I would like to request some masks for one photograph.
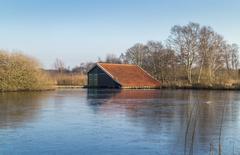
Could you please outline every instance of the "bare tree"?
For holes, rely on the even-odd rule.
[[[107,54],[105,61],[107,63],[112,63],[121,64],[122,62],[120,58],[121,57],[118,57],[114,54]]]
[[[211,42],[210,37],[211,39],[214,34],[213,30],[209,27],[202,27],[200,31],[200,48],[198,54],[198,61],[199,69],[198,78],[197,82],[200,83],[200,78],[201,80],[202,73],[204,66],[204,65],[207,60],[206,61],[207,57],[207,55],[210,51],[211,49],[210,45],[211,47]]]
[[[136,44],[132,47],[125,52],[127,53],[121,54],[120,58],[123,63],[127,63],[136,64],[140,66],[146,70],[152,75],[159,80],[160,80],[164,83],[168,82],[166,81],[176,80],[176,72],[177,59],[176,55],[174,51],[168,48],[164,47],[163,43],[162,42],[154,41],[148,41],[147,44]],[[170,73],[169,70],[173,70]]]
[[[238,56],[238,46],[235,44],[227,44],[225,45],[224,56],[225,66],[227,70],[228,76],[234,79],[236,79],[238,76],[238,69],[237,71],[239,63]]]
[[[219,69],[223,67],[224,63],[224,53],[226,50],[226,43],[223,38],[223,37],[216,33],[216,31],[215,33],[211,27],[202,27],[200,33],[200,47],[198,55],[199,65],[199,71],[198,78],[198,82],[200,82],[201,77],[203,68],[205,70],[207,74],[205,75],[207,76],[210,83],[211,83],[215,74]]]
[[[131,64],[135,64],[141,66],[141,67],[143,66],[143,62],[146,55],[146,46],[142,44],[138,43],[136,44],[132,47],[128,49],[124,56],[126,61],[127,62]]]
[[[161,62],[163,62],[162,56],[163,56],[162,52],[161,52],[163,49],[164,48],[162,43],[161,42],[153,41],[149,41],[146,45],[146,58],[144,59],[144,63],[143,65],[144,69],[148,70],[153,75],[158,79],[160,79],[160,77],[163,81],[163,74],[160,69],[163,67]]]
[[[79,63],[81,64],[77,66],[72,69],[72,73],[88,74],[86,73],[96,64],[92,62],[88,62],[86,63]]]
[[[60,72],[61,73],[65,72],[63,71],[67,69],[66,68],[65,64],[62,60],[57,58],[54,63],[54,68]]]
[[[164,83],[169,80],[171,79],[171,80],[175,79],[176,76],[174,71],[176,68],[176,61],[175,52],[172,50],[165,48],[163,44],[161,42],[155,41],[150,41],[146,44],[147,50],[146,57],[144,60],[143,68],[147,70],[156,78],[160,80]],[[169,72],[169,70],[171,70],[174,72]]]
[[[192,83],[192,72],[193,66],[197,57],[197,53],[199,49],[199,34],[200,28],[199,24],[195,23],[189,23],[189,24],[185,26],[181,26],[175,25],[171,30],[171,34],[169,38],[170,45],[172,46],[173,50],[174,50],[179,54],[180,62],[185,66],[185,70],[187,74],[187,78],[189,83]]]
[[[230,49],[231,57],[231,65],[232,69],[237,70],[239,66],[239,48],[237,44],[232,44]]]

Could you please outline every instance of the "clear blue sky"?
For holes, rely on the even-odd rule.
[[[236,43],[240,45],[240,0],[157,0],[84,0],[0,0],[0,48],[8,50],[20,50],[24,53],[35,57],[40,60],[45,68],[51,68],[56,58],[63,59],[66,64],[72,67],[82,62],[92,61],[96,61],[98,57],[104,58],[107,53],[112,53],[119,54],[137,42],[145,42],[149,40],[153,40],[164,41],[168,36],[171,27],[176,24],[184,25],[190,21],[199,23],[202,25],[210,25],[219,33],[223,35],[230,43]]]

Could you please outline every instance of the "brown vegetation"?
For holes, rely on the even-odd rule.
[[[79,66],[77,66],[71,70],[70,71],[69,67],[67,68],[65,64],[62,60],[58,59],[56,59],[56,60],[54,63],[54,70],[49,70],[48,72],[51,77],[55,82],[55,84],[59,86],[59,85],[66,86],[66,85],[73,86],[83,86],[87,84],[87,77],[86,75],[89,68],[91,68],[91,64],[90,66],[87,62],[86,64],[83,63]]]
[[[75,73],[53,73],[55,74],[51,74],[52,79],[54,80],[57,85],[62,85],[77,86],[82,86],[86,85],[87,80],[87,76],[83,74]]]
[[[8,91],[29,90],[41,90],[52,89],[52,82],[50,78],[44,73],[41,71],[40,66],[36,60],[32,58],[22,54],[18,53],[10,53],[6,51],[0,51],[0,91]]]

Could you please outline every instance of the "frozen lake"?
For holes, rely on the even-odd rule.
[[[235,154],[240,153],[240,91],[176,90],[114,90],[74,89],[72,90],[61,90],[49,92],[38,92],[4,93],[0,94],[0,155],[17,155],[54,154],[59,155],[63,154],[84,155],[171,155],[197,154],[201,155],[210,153],[210,149],[217,155],[220,143],[223,154]]]

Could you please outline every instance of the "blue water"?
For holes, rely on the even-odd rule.
[[[49,92],[36,92],[6,93],[0,94],[0,155],[41,155],[43,154],[64,155],[152,155],[209,154],[211,144],[213,147],[212,151],[216,154],[218,153],[218,145],[221,144],[223,154],[235,154],[240,153],[240,93],[237,91],[213,91],[181,90],[93,90],[81,89],[65,90],[61,90]]]

